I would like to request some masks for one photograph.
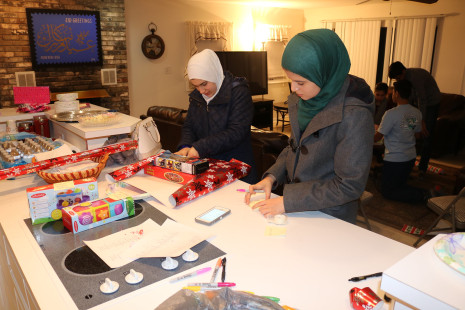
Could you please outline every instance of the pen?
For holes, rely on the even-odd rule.
[[[247,189],[237,189],[237,191],[242,192],[248,193],[251,192]],[[258,189],[253,191],[256,193],[264,193],[264,190],[260,190]]]
[[[235,283],[227,282],[219,282],[217,283],[189,283],[188,286],[191,287],[212,288],[229,287],[237,286],[236,285]]]
[[[214,282],[219,269],[221,267],[222,263],[222,260],[223,259],[219,258],[214,269],[210,282]]]
[[[377,277],[382,276],[382,272],[380,272],[376,273],[362,276],[354,277],[349,279],[348,281],[356,282],[360,281],[373,277]]]
[[[211,270],[211,267],[207,267],[207,268],[200,269],[196,271],[183,275],[173,279],[170,281],[171,283],[186,279],[194,276],[202,274]]]
[[[224,282],[225,281],[226,271],[226,258],[225,256],[222,260],[222,269],[221,282]]]

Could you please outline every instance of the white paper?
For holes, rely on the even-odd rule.
[[[117,268],[127,264],[139,258],[146,257],[176,257],[181,255],[186,251],[197,244],[207,239],[210,235],[185,225],[177,223],[168,219],[160,226],[152,220],[148,219],[144,223],[96,240],[83,242],[88,246],[111,268]]]
[[[148,193],[159,201],[166,206],[170,208],[175,207],[169,202],[169,197],[181,187],[184,185],[179,184],[165,180],[152,176],[143,174],[145,175],[135,175],[131,177],[123,180],[124,182],[136,187]]]

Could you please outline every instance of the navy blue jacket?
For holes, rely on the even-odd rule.
[[[200,93],[197,89],[190,93],[189,98],[190,102],[186,119],[182,131],[182,137],[178,147],[187,146],[193,146],[198,152],[200,157],[213,158],[228,161],[233,158],[246,163],[252,166],[252,170],[250,174],[241,180],[251,183],[255,182],[257,178],[250,139],[251,131],[251,125],[254,111],[253,104],[247,82],[244,78],[234,77],[231,73],[226,71],[224,80],[218,93],[208,105]]]

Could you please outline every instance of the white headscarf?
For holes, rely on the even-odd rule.
[[[207,102],[208,103],[216,96],[220,89],[224,79],[224,75],[222,67],[218,57],[215,52],[209,49],[206,49],[192,56],[189,61],[187,67],[187,71],[189,79],[199,79],[215,83],[217,88],[216,93],[212,97],[208,97],[204,95],[202,95]]]

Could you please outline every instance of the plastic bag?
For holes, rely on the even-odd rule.
[[[195,292],[187,289],[182,289],[170,297],[155,309],[157,310],[279,310],[285,309],[277,303],[267,298],[262,297],[245,292],[232,290],[229,288],[221,288],[223,289],[199,292]]]

